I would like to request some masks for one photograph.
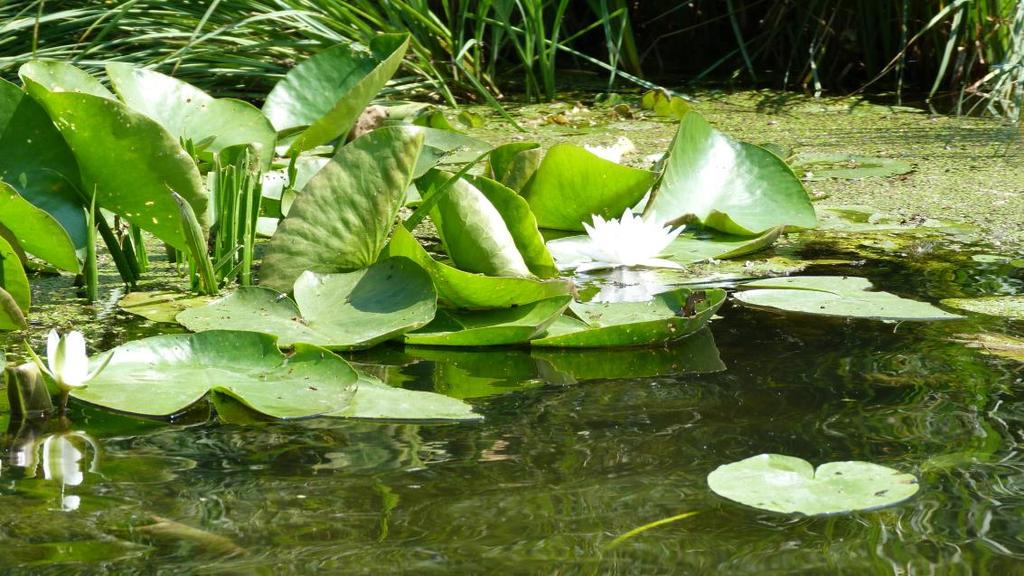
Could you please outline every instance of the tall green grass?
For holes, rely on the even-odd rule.
[[[418,95],[449,102],[478,101],[497,105],[507,90],[532,99],[552,99],[559,88],[558,71],[567,67],[587,67],[607,75],[609,89],[623,80],[650,87],[641,77],[683,77],[694,83],[723,80],[748,85],[840,94],[860,89],[893,93],[899,99],[913,91],[933,103],[954,103],[955,109],[1016,117],[1020,115],[1024,34],[1019,0],[500,0],[9,0],[0,3],[0,75],[11,78],[19,64],[32,57],[67,59],[94,72],[108,60],[125,60],[154,67],[222,95],[260,97],[295,62],[328,45],[340,42],[365,42],[379,32],[411,32],[410,55],[389,89],[410,97]]]

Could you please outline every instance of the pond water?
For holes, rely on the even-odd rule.
[[[0,573],[389,574],[518,574],[1017,573],[1024,551],[1023,365],[965,345],[960,335],[987,332],[1024,337],[1024,323],[971,314],[964,321],[927,323],[858,321],[756,311],[727,303],[709,329],[668,348],[567,352],[512,349],[468,351],[383,346],[348,358],[394,385],[465,397],[486,420],[459,424],[409,424],[327,420],[252,423],[225,404],[226,422],[199,408],[171,424],[143,421],[72,405],[67,425],[19,429],[0,413],[0,429],[10,428],[0,456]],[[978,234],[927,232],[861,235],[822,231],[783,243],[759,269],[795,270],[793,259],[814,261],[800,273],[865,276],[887,291],[932,302],[948,297],[1024,293],[1024,270],[1014,249],[978,243]],[[762,512],[725,500],[709,491],[705,476],[718,466],[762,453],[790,454],[817,464],[838,460],[866,460],[917,475],[922,486],[915,498],[884,510],[811,518]],[[175,330],[116,312],[117,289],[95,307],[66,308],[58,300],[74,289],[42,282],[34,331],[41,333],[59,309],[92,319],[84,328],[97,348],[105,349],[136,337]],[[917,157],[922,175],[905,186],[926,186],[939,176],[920,165],[935,159],[952,164],[959,140],[934,140],[934,154]],[[892,199],[891,181],[818,184],[843,203],[843,189],[872,190],[875,199]],[[864,151],[904,156],[919,142],[914,130]],[[611,540],[634,528],[688,511],[696,515],[640,533],[612,549]],[[1001,173],[985,154],[977,153],[982,173]],[[751,109],[770,129],[793,120],[789,114],[773,121]],[[839,113],[829,120],[836,129],[859,121]],[[914,127],[931,121],[916,115],[892,121]],[[815,149],[841,147],[825,134],[815,140]],[[784,144],[808,144],[794,127]],[[722,113],[742,132],[744,118]],[[118,285],[108,270],[106,287]]]
[[[220,423],[199,410],[175,425],[152,424],[74,406],[71,429],[82,433],[43,445],[46,431],[26,431],[6,449],[0,474],[0,529],[6,544],[0,569],[102,573],[395,573],[763,573],[772,572],[928,573],[1013,572],[1024,552],[1024,458],[1018,448],[1024,416],[1021,364],[996,359],[951,339],[957,334],[985,329],[1024,337],[1024,327],[981,317],[959,322],[895,324],[772,314],[731,305],[710,329],[667,349],[592,352],[462,351],[385,347],[350,358],[395,384],[468,398],[487,419],[481,423],[430,425],[317,420],[254,424]],[[886,510],[809,519],[761,512],[722,499],[709,491],[704,477],[718,465],[765,452],[792,454],[817,463],[856,458],[917,474],[922,488],[914,499]],[[934,300],[949,295],[1020,292],[1024,270],[998,260],[968,258],[969,248],[946,242],[955,249],[932,249],[928,259],[881,258],[809,272],[864,275],[898,294]],[[685,512],[699,514],[637,535],[612,550],[605,548],[614,537],[643,524]],[[851,255],[840,244],[810,243],[800,250],[840,260]],[[65,465],[46,467],[43,458],[58,459],[63,448]]]

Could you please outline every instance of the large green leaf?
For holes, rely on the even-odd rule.
[[[546,335],[530,342],[532,346],[545,347],[586,348],[638,346],[661,344],[687,336],[706,326],[714,313],[726,299],[725,291],[720,289],[696,290],[680,288],[656,295],[653,299],[645,302],[631,302],[571,303],[570,308],[576,318],[564,316],[551,325]]]
[[[19,306],[10,293],[0,286],[0,331],[5,331],[22,329],[27,328],[28,325],[24,315]]]
[[[31,95],[43,105],[68,144],[80,168],[82,185],[87,195],[95,192],[98,203],[181,250],[187,250],[179,208],[172,196],[172,190],[186,199],[195,211],[200,223],[206,223],[208,198],[195,164],[176,139],[156,122],[116,101],[85,93],[51,91],[34,79],[29,68],[23,67],[20,72]]]
[[[296,281],[294,287],[295,301],[270,289],[258,287],[244,287],[205,306],[189,308],[176,316],[177,321],[193,331],[224,329],[262,332],[275,335],[280,345],[286,347],[302,342],[338,349],[364,348],[425,325],[433,319],[436,309],[436,295],[429,276],[415,263],[402,257],[383,261],[368,268],[344,274],[319,274],[306,271]]]
[[[9,183],[27,200],[51,214],[68,232],[79,249],[84,248],[87,232],[81,197],[76,187],[79,181],[78,167],[71,151],[43,108],[26,93],[13,84],[0,79],[0,179]]]
[[[948,313],[928,303],[902,298],[887,292],[874,291],[870,280],[858,277],[816,276],[796,276],[790,277],[762,279],[743,284],[743,290],[733,295],[737,300],[749,306],[770,308],[817,315],[905,321],[914,320],[945,320],[962,319],[957,315]]]
[[[194,143],[207,142],[203,149],[214,154],[230,146],[252,144],[258,145],[264,170],[269,169],[274,153],[277,132],[260,110],[247,102],[234,99],[216,99],[190,84],[155,71],[142,69],[126,63],[116,62],[106,64],[107,74],[116,92],[128,106],[156,121],[175,137],[189,139]]]
[[[363,110],[384,86],[397,70],[408,47],[409,36],[404,34],[383,34],[372,39],[368,51],[359,49],[351,44],[340,44],[319,53],[293,68],[272,90],[267,97],[262,110],[278,132],[303,127],[306,128],[292,141],[290,152],[307,150],[347,134]]]
[[[173,416],[199,401],[210,392],[226,395],[258,413],[275,418],[296,418],[323,415],[402,419],[458,419],[477,418],[464,403],[435,394],[394,389],[357,374],[345,360],[322,348],[299,343],[292,354],[284,356],[272,336],[250,332],[212,331],[198,334],[158,336],[128,343],[91,359],[94,369],[112,355],[109,364],[88,386],[72,393],[76,399],[124,412],[161,417]]]
[[[437,290],[438,298],[452,307],[468,309],[485,309],[518,306],[557,296],[568,294],[572,288],[571,281],[560,279],[541,280],[532,278],[489,276],[462,271],[433,259],[410,232],[398,225],[382,256],[403,256],[416,262],[429,273]]]
[[[440,346],[486,346],[507,345],[523,343],[540,334],[561,315],[571,300],[571,296],[565,295],[515,307],[481,311],[466,311],[438,310],[434,320],[424,328],[404,334],[406,344]]]
[[[638,203],[651,186],[654,175],[647,171],[620,165],[601,158],[580,147],[568,144],[558,144],[550,148],[539,166],[521,192],[530,205],[540,227],[573,231],[583,231],[582,222],[590,222],[594,213],[605,218],[619,218],[626,208],[632,207]]]
[[[696,112],[689,112],[682,119],[670,151],[664,175],[646,208],[645,215],[663,222],[676,222],[692,216],[705,225],[731,234],[754,235],[778,226],[814,227],[817,222],[813,207],[805,189],[785,162],[767,150],[751,144],[737,141],[716,130]]]
[[[492,149],[489,144],[481,140],[456,132],[413,125],[403,125],[404,129],[423,134],[424,140],[424,146],[417,163],[414,173],[414,178],[419,178],[435,167],[441,165],[461,164],[475,160]]]
[[[854,461],[830,462],[815,468],[804,459],[776,454],[762,454],[733,463],[720,466],[708,475],[708,484],[711,490],[723,497],[755,508],[788,514],[799,513],[807,515],[832,514],[881,508],[898,503],[916,494],[919,488],[917,480],[913,475],[873,463]]]
[[[568,384],[599,379],[630,379],[720,372],[726,369],[709,329],[705,328],[683,339],[665,346],[622,348],[534,348],[530,354],[542,364],[542,376],[549,382]]]
[[[177,314],[188,309],[207,304],[212,301],[213,297],[205,295],[196,295],[192,293],[175,290],[158,290],[156,291],[137,291],[127,294],[118,301],[118,307],[125,311],[159,323],[175,323]]]
[[[462,270],[495,276],[529,276],[530,272],[501,214],[481,191],[461,177],[447,189],[430,211],[430,216],[435,224],[445,250],[455,266]],[[453,175],[433,170],[417,182],[425,188],[433,186],[439,188]]]
[[[491,179],[485,177],[468,175],[464,178],[484,195],[499,213],[513,238],[515,245],[529,269],[534,275],[544,278],[558,276],[558,270],[539,230],[537,222],[527,202],[513,190]]]
[[[31,290],[21,259],[10,243],[0,235],[0,288],[4,289],[17,305],[23,314],[28,314],[31,302]]]
[[[305,271],[327,273],[364,268],[375,262],[384,246],[411,181],[413,168],[422,146],[422,134],[399,127],[377,129],[340,149],[330,162],[312,177],[295,200],[268,246],[260,272],[260,283],[283,292],[288,291],[297,277]]]
[[[79,262],[74,243],[65,229],[47,212],[35,206],[22,197],[14,188],[5,182],[0,181],[0,226],[7,227],[23,250],[59,268],[75,273],[79,272]]]

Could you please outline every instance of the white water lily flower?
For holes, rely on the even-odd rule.
[[[609,268],[641,266],[659,268],[683,268],[680,264],[659,257],[663,252],[681,233],[682,227],[672,228],[633,214],[631,209],[627,208],[621,218],[606,220],[598,215],[592,215],[593,225],[582,223],[589,237],[589,242],[579,247],[579,253],[590,261],[576,267],[577,271],[582,271]]]
[[[35,353],[29,348],[30,353],[38,367],[45,373],[54,380],[60,390],[65,393],[77,388],[83,388],[102,371],[110,361],[112,355],[108,355],[106,361],[94,371],[90,372],[85,340],[81,332],[71,331],[61,337],[55,330],[51,330],[48,336],[47,345],[47,366],[45,366]]]
[[[623,156],[628,153],[634,152],[636,149],[632,141],[627,138],[620,136],[612,145],[604,146],[584,145],[584,148],[591,153],[604,159],[618,164],[621,163]]]

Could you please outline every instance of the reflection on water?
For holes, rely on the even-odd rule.
[[[965,331],[988,330],[1024,336],[1022,324],[978,316],[956,323],[884,323],[781,315],[726,305],[711,329],[666,348],[586,351],[503,349],[476,351],[387,346],[349,356],[353,362],[393,385],[444,392],[473,402],[486,421],[443,425],[325,420],[230,424],[195,413],[189,425],[163,425],[72,406],[70,428],[2,423],[7,429],[0,474],[0,531],[6,543],[0,571],[42,570],[131,573],[500,573],[971,573],[1015,574],[1024,555],[1024,401],[1021,365],[986,356],[949,338]],[[761,512],[723,500],[707,490],[705,475],[719,465],[764,452],[790,453],[815,463],[851,459],[875,462],[918,475],[922,490],[908,502],[884,510],[821,518],[805,518]],[[832,267],[830,273],[856,273],[902,295],[933,300],[964,293],[1020,290],[1020,273],[1003,262],[978,261],[933,247],[934,258],[887,259],[882,254],[855,268]],[[641,534],[609,552],[603,547],[616,536],[641,524],[689,511],[698,515]]]

